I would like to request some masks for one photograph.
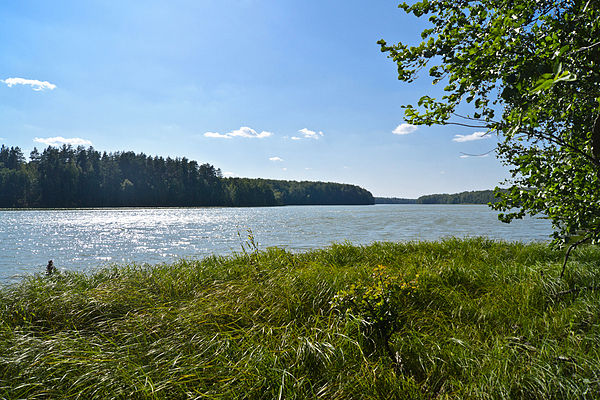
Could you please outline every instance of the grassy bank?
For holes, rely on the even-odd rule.
[[[63,273],[49,277],[40,275],[0,290],[0,398],[216,398],[280,399],[507,398],[600,398],[600,293],[589,290],[559,294],[571,288],[600,284],[600,249],[589,247],[574,251],[564,280],[558,280],[563,255],[540,244],[512,244],[476,239],[404,244],[379,243],[368,246],[335,245],[327,249],[297,254],[278,249],[157,266],[124,266],[105,269],[94,274]]]

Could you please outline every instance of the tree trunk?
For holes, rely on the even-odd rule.
[[[594,158],[598,161],[600,161],[600,112],[596,118],[594,124],[592,132],[592,154]],[[597,175],[600,180],[600,168],[597,168]]]

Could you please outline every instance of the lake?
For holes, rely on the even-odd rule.
[[[374,205],[370,206],[297,206],[254,208],[130,208],[108,209],[30,210],[0,210],[0,281],[11,281],[27,274],[44,271],[48,260],[52,259],[59,269],[86,271],[108,263],[154,263],[169,262],[183,257],[199,258],[212,254],[225,255],[241,251],[241,244],[246,241],[248,228],[252,231],[261,249],[271,246],[277,246],[296,251],[325,247],[332,243],[348,241],[354,244],[367,244],[377,241],[397,241],[436,240],[451,236],[461,237],[480,236],[511,241],[548,241],[552,226],[547,220],[530,218],[505,224],[498,221],[496,212],[483,205]]]

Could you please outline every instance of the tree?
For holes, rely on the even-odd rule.
[[[434,84],[444,84],[444,94],[439,100],[424,95],[415,106],[405,105],[405,120],[414,125],[451,124],[484,129],[490,134],[498,134],[500,142],[496,150],[498,158],[511,168],[510,190],[502,192],[497,189],[500,200],[492,207],[505,212],[498,217],[505,222],[528,215],[545,214],[551,221],[555,230],[553,243],[577,245],[585,241],[600,243],[600,3],[596,0],[423,0],[410,5],[403,3],[399,8],[418,17],[429,16],[430,27],[421,33],[422,41],[418,46],[408,46],[402,43],[389,46],[382,40],[377,43],[397,63],[399,80],[412,83],[425,68]],[[467,107],[471,112],[460,112]]]
[[[172,158],[152,157],[132,152],[101,153],[91,148],[64,146],[58,148],[50,146],[41,153],[35,148],[30,154],[30,163],[26,162],[20,148],[1,145],[0,150],[0,207],[77,207],[134,206],[268,206],[288,204],[373,204],[371,193],[357,186],[332,183],[281,181],[241,178],[231,179],[223,178],[221,170],[207,163],[203,164],[183,158]]]

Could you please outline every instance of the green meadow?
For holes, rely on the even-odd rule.
[[[250,242],[241,253],[162,265],[126,265],[107,267],[91,273],[62,272],[48,276],[41,273],[0,289],[0,398],[13,399],[188,399],[547,399],[600,398],[600,293],[593,288],[600,283],[600,249],[589,245],[573,251],[564,278],[559,278],[565,251],[552,250],[545,244],[510,243],[481,239],[449,239],[437,242],[377,243],[366,246],[336,244],[324,249],[295,254],[278,248],[259,250]]]

